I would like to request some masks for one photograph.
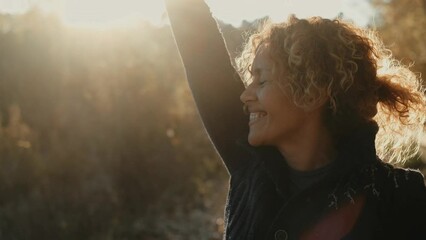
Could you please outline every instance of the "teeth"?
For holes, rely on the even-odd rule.
[[[250,113],[250,121],[251,121],[262,118],[263,117],[267,114],[263,112],[257,112],[255,113]]]

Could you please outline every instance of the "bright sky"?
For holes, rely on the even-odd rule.
[[[135,23],[141,20],[147,20],[155,24],[160,24],[164,23],[164,5],[162,0],[0,0],[0,12],[15,13],[22,13],[28,10],[31,6],[36,5],[47,11],[53,11],[59,13],[65,24],[74,26],[89,27],[98,27],[103,28],[111,26],[124,25]],[[249,21],[269,15],[275,21],[281,21],[287,18],[287,14],[294,13],[299,17],[320,16],[331,18],[336,17],[339,13],[343,13],[345,17],[353,20],[359,25],[366,25],[369,19],[374,16],[374,11],[369,5],[367,0],[206,0],[216,17],[226,22],[238,26],[244,18]]]

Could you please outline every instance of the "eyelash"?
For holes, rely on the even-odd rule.
[[[260,86],[262,86],[267,82],[269,81],[267,80],[262,80],[264,81],[260,81],[258,82]]]

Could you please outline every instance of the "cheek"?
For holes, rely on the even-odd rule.
[[[287,99],[279,99],[280,103],[275,105],[271,108],[270,113],[268,116],[268,125],[271,131],[282,131],[296,126],[301,124],[306,114],[303,109],[299,108],[286,98]]]

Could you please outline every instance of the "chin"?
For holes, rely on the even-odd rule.
[[[261,140],[254,137],[251,137],[249,134],[248,139],[248,143],[252,146],[256,147],[261,146],[263,145],[262,141],[259,141]]]

